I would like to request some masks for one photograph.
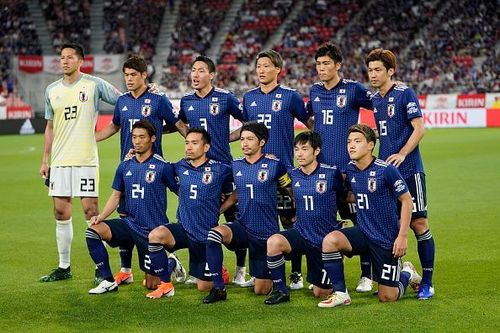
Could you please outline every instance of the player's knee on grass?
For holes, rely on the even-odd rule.
[[[266,279],[257,279],[255,280],[254,293],[257,295],[268,295],[272,288],[272,280]]]
[[[429,228],[428,222],[427,218],[425,218],[421,217],[423,218],[418,218],[411,221],[410,226],[410,227],[414,232],[415,235],[418,236],[422,234],[428,230]]]
[[[378,298],[380,302],[393,302],[398,300],[399,296],[399,290],[397,287],[393,287],[385,286],[379,284],[378,294]]]

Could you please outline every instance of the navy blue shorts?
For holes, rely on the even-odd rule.
[[[249,267],[250,275],[259,279],[271,279],[270,271],[267,266],[267,241],[259,239],[247,233],[246,229],[238,222],[232,222],[224,224],[231,229],[233,235],[231,242],[227,246],[228,250],[234,251],[240,249],[249,249]]]
[[[405,183],[406,182],[413,201],[412,220],[419,218],[427,218],[427,205],[426,188],[425,173],[417,173],[405,179]]]
[[[385,249],[377,245],[366,237],[359,227],[353,226],[354,227],[345,228],[338,231],[342,232],[350,242],[352,249],[352,253],[346,254],[349,258],[354,255],[370,254],[371,258],[374,280],[383,285],[393,287],[397,287],[399,282],[400,268],[399,259],[393,257],[392,250]]]
[[[278,214],[279,216],[288,217],[294,217],[296,214],[296,210],[293,198],[287,195],[284,195],[279,192],[278,191],[277,198],[277,206]]]
[[[301,254],[306,256],[307,268],[307,281],[322,289],[332,289],[332,285],[323,267],[322,254],[321,250],[313,246],[303,238],[295,228],[293,228],[280,232],[288,241],[292,250],[286,257],[289,258],[294,254]]]
[[[169,229],[175,240],[175,244],[173,248],[166,248],[170,252],[174,252],[178,250],[187,248],[189,253],[189,274],[192,276],[204,281],[212,281],[206,258],[206,243],[196,241],[189,239],[188,235],[180,223],[171,223],[164,226]]]
[[[112,219],[103,221],[110,227],[111,231],[111,240],[107,243],[112,247],[124,247],[131,248],[135,245],[137,248],[140,269],[146,273],[150,273],[150,265],[151,261],[149,256],[148,243],[148,239],[137,234],[129,228],[127,224],[124,220],[120,219]]]

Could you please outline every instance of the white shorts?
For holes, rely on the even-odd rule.
[[[98,167],[94,166],[69,166],[67,167],[53,167],[50,169],[49,188],[48,196],[67,197],[98,197],[99,181],[99,176]]]

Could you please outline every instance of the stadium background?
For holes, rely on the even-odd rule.
[[[38,176],[43,137],[39,135],[0,135],[1,212],[0,227],[0,329],[4,331],[162,330],[189,331],[239,330],[244,331],[319,331],[324,329],[350,331],[383,331],[401,329],[408,331],[494,331],[500,328],[498,275],[500,271],[499,226],[500,206],[500,128],[460,129],[455,127],[500,127],[499,5],[495,0],[420,1],[372,0],[287,0],[97,1],[42,0],[38,1],[0,1],[0,134],[28,134],[44,132],[43,95],[46,85],[59,78],[57,49],[64,40],[76,40],[85,45],[87,55],[84,69],[124,89],[120,66],[129,54],[138,53],[150,61],[151,81],[160,85],[174,101],[189,89],[189,66],[194,56],[203,52],[217,61],[216,85],[233,91],[239,96],[255,85],[253,59],[260,49],[276,48],[287,61],[280,82],[298,89],[307,98],[308,88],[316,79],[313,56],[318,44],[330,40],[338,43],[344,52],[343,76],[366,83],[365,54],[376,46],[395,50],[399,60],[397,78],[414,88],[419,95],[427,127],[452,127],[428,131],[421,146],[429,183],[430,221],[437,244],[436,282],[437,297],[426,304],[409,298],[397,305],[381,305],[369,296],[354,295],[354,305],[341,311],[317,312],[316,301],[306,291],[293,293],[291,304],[272,309],[264,308],[261,298],[251,296],[247,291],[230,287],[230,301],[203,309],[200,303],[201,295],[189,287],[179,286],[175,299],[154,303],[142,298],[144,291],[137,283],[109,297],[93,298],[86,295],[93,272],[83,237],[84,225],[79,206],[75,205],[75,237],[73,248],[75,278],[68,283],[41,285],[35,280],[53,264],[56,256],[50,199]],[[118,138],[99,144],[101,163],[101,208],[110,192],[109,187],[118,157]],[[167,158],[174,161],[184,154],[180,135],[170,134],[164,144]],[[352,287],[357,281],[357,263],[355,259],[346,265],[348,285]],[[176,200],[171,195],[169,217],[174,221]],[[412,239],[408,259],[418,262]],[[111,106],[102,103],[102,114],[111,113]],[[234,267],[234,255],[228,255],[228,268]],[[233,146],[233,155],[240,155],[237,143]],[[181,251],[181,259],[187,260],[187,254]],[[111,262],[119,262],[114,253]]]

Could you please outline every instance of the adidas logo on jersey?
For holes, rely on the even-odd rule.
[[[128,109],[126,105],[122,108],[122,111],[127,111]]]
[[[185,175],[189,175],[189,171],[187,170],[186,170],[182,173]]]
[[[250,105],[251,106],[255,106],[253,107],[257,106],[256,102],[254,100]]]
[[[242,176],[242,175],[241,171],[237,171],[239,172],[235,175],[238,176]]]
[[[294,185],[294,187],[300,187],[300,184],[298,180]]]
[[[126,176],[132,176],[132,174],[130,170],[126,173]]]
[[[195,108],[191,105],[188,109],[188,111],[193,111],[194,109]]]
[[[314,100],[314,102],[319,102],[320,100],[321,99],[317,96]]]
[[[354,177],[351,179],[351,183],[356,183],[356,181]]]

